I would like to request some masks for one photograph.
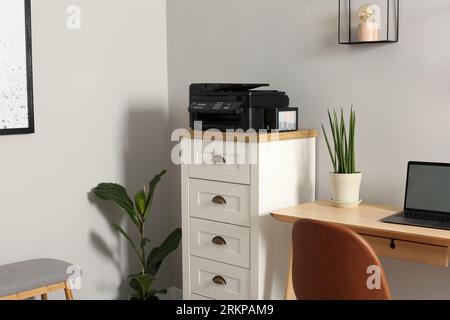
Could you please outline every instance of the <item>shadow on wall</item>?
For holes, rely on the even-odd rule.
[[[168,122],[168,114],[164,112],[164,107],[147,101],[132,101],[128,107],[126,137],[124,149],[124,171],[125,185],[130,188],[130,197],[134,197],[135,193],[143,188],[153,177],[164,169],[170,169],[169,163],[170,159],[168,140],[169,127]],[[153,247],[158,245],[170,233],[170,212],[168,208],[168,180],[171,175],[167,174],[162,179],[155,192],[149,217],[146,223],[146,236],[152,240],[147,246],[147,256]],[[163,289],[171,283],[169,270],[166,260],[157,275],[157,279],[154,284],[155,288]],[[138,273],[140,268],[139,264],[133,251],[128,249],[129,273]],[[137,232],[132,235],[137,236]]]
[[[163,169],[168,168],[170,157],[167,144],[168,128],[168,116],[163,112],[164,108],[148,102],[129,103],[128,112],[124,118],[126,122],[124,142],[124,165],[123,169],[124,175],[121,184],[127,189],[129,196],[133,201],[136,192],[143,189],[155,175]],[[92,232],[91,237],[92,244],[103,255],[110,259],[120,273],[123,280],[118,290],[118,299],[128,299],[130,295],[130,289],[126,277],[130,274],[139,273],[139,263],[134,252],[122,237],[115,248],[105,242],[99,234]],[[157,188],[149,219],[146,224],[146,234],[152,241],[147,247],[147,254],[155,245],[159,245],[159,239],[168,235],[170,222],[170,215],[167,209],[168,184],[165,176]],[[128,220],[112,202],[98,201],[94,195],[89,195],[107,220],[109,224],[122,222],[122,225],[133,238],[137,239],[138,233],[134,226],[130,224]],[[169,273],[163,271],[168,270],[163,264],[155,284],[156,289],[169,283]],[[125,248],[127,252],[121,252],[120,248]]]
[[[103,256],[110,260],[116,269],[118,274],[123,275],[126,273],[122,266],[121,259],[122,254],[121,249],[121,242],[115,240],[116,246],[112,249],[111,244],[107,243],[98,232],[91,230],[90,235],[90,239],[95,249]],[[93,193],[88,193],[88,200],[96,206],[109,225],[112,233],[116,234],[117,239],[119,240],[120,237],[116,230],[113,230],[112,223],[122,224],[125,219],[123,214],[117,206],[112,202],[99,201]],[[127,297],[128,293],[127,283],[124,279],[118,288],[117,299],[122,299]],[[109,290],[111,288],[105,288]]]

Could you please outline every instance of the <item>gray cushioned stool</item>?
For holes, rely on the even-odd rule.
[[[71,275],[68,268],[73,265],[63,261],[52,259],[37,259],[0,266],[0,300],[19,300],[41,295],[42,300],[47,300],[48,293],[58,290],[65,290],[65,295],[67,300],[73,300],[72,292],[68,280]]]

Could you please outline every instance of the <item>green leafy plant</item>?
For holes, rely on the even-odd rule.
[[[344,117],[344,111],[341,109],[339,117],[334,108],[332,112],[328,111],[328,115],[333,141],[333,147],[330,143],[324,126],[322,123],[322,128],[327,146],[331,159],[334,171],[334,173],[343,174],[350,174],[357,173],[355,169],[355,136],[356,114],[352,106],[350,113],[348,129],[348,138],[347,135],[347,130]]]
[[[129,243],[139,260],[140,264],[140,272],[129,276],[129,284],[134,292],[131,298],[133,300],[158,300],[158,294],[167,294],[167,289],[157,290],[151,288],[164,259],[179,246],[181,238],[181,229],[177,228],[165,239],[161,245],[153,248],[147,256],[147,245],[152,241],[145,236],[145,224],[150,215],[150,210],[156,188],[162,177],[167,172],[164,170],[150,181],[149,186],[136,193],[133,203],[124,187],[118,184],[112,183],[101,183],[91,191],[98,197],[103,200],[110,200],[116,203],[123,211],[132,223],[137,228],[140,237],[136,243],[129,234],[118,224],[113,224],[114,229],[118,231]]]

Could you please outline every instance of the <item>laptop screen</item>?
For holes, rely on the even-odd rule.
[[[410,162],[408,169],[408,177],[406,189],[405,209],[443,212],[450,214],[450,165]]]

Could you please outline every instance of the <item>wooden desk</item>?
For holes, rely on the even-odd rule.
[[[366,239],[378,255],[398,259],[440,266],[448,268],[448,261],[450,242],[450,231],[419,227],[382,223],[380,219],[401,211],[402,208],[390,206],[363,204],[355,208],[337,208],[327,201],[316,201],[318,202],[305,203],[294,207],[277,210],[271,213],[274,218],[283,222],[293,223],[299,219],[308,219],[338,224],[349,228],[355,231]],[[296,298],[292,289],[291,276],[289,271],[286,288],[286,299]]]

